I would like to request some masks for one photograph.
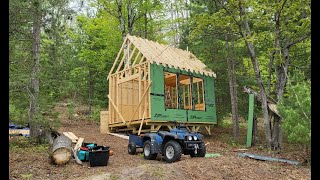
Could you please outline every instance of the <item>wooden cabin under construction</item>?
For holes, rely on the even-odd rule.
[[[129,131],[135,134],[139,134],[142,132],[150,132],[162,129],[170,129],[177,125],[182,124],[192,131],[199,131],[201,127],[210,135],[210,130],[211,126],[217,123],[214,87],[214,82],[216,74],[210,69],[194,55],[190,52],[137,37],[129,35],[127,35],[111,69],[108,76],[109,84],[109,91],[108,98],[109,102],[108,111],[101,111],[101,133],[112,132]]]

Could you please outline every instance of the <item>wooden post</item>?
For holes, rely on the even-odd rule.
[[[116,105],[114,103],[110,96],[108,94],[108,97],[111,103],[118,114],[124,124],[125,124],[125,121],[118,109]]]
[[[251,147],[252,141],[252,135],[253,119],[253,115],[254,99],[254,94],[249,94],[249,105],[248,120],[247,136],[247,147]]]
[[[141,123],[139,128],[138,135],[140,135],[141,131],[144,121],[145,117],[145,113],[143,113],[143,115]]]
[[[108,118],[109,120],[108,116],[109,118],[109,111],[101,111],[100,114],[100,133],[105,134],[109,133],[109,127],[108,127],[109,125]]]

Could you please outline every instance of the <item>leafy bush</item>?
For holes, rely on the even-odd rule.
[[[93,110],[91,117],[93,121],[98,122],[100,122],[100,111],[103,109],[98,105],[94,107]]]
[[[278,106],[278,110],[280,114],[283,118],[283,122],[282,126],[287,135],[289,142],[309,146],[311,142],[311,80],[304,80],[294,84],[290,82],[287,84],[287,93],[284,97],[280,102]],[[302,77],[294,77],[295,81]]]

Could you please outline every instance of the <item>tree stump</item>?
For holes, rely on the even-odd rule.
[[[57,136],[53,141],[51,158],[54,163],[60,165],[68,163],[72,157],[72,141],[68,137],[64,135],[59,135],[61,136]]]

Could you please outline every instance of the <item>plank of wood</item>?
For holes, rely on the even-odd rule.
[[[100,133],[105,134],[109,132],[109,121],[108,121],[110,116],[109,111],[100,111]]]
[[[143,113],[143,117],[139,128],[138,135],[140,135],[143,124],[145,117],[145,113]]]
[[[138,58],[141,54],[141,52],[139,51],[134,60],[132,64],[134,66],[136,63]]]
[[[72,132],[68,132],[70,135],[71,136],[75,139],[78,140],[78,137]]]
[[[151,85],[151,82],[150,82],[145,91],[142,97],[142,98],[139,103],[137,108],[136,108],[134,112],[129,120],[129,126],[131,122],[131,121],[133,118],[135,114],[139,108],[141,104],[143,101],[143,100],[147,93]]]
[[[132,51],[129,56],[128,63],[128,68],[130,63],[131,62],[133,61],[131,61],[133,54],[134,56],[135,50],[136,52],[136,47],[134,47],[134,49]],[[132,66],[133,66],[132,62],[131,65]]]
[[[72,140],[72,143],[76,143],[78,141],[72,137],[68,132],[63,132],[64,135],[68,137],[68,138]]]
[[[111,69],[108,75],[107,80],[109,80],[110,76],[112,73],[119,58],[119,57],[121,54],[125,44],[126,44],[126,42],[128,38],[129,37],[126,37],[122,45],[120,50],[119,51],[117,56]]]
[[[118,84],[119,84],[133,80],[138,78],[142,75],[141,74],[137,74],[139,73],[133,75],[123,78],[124,79],[119,79],[117,83]]]
[[[118,109],[116,105],[114,103],[110,96],[108,94],[108,97],[111,103],[118,114],[121,119],[124,124],[125,122],[125,121]]]
[[[132,43],[133,42],[129,42],[129,44],[127,46],[127,50],[124,54],[119,64],[117,69],[116,69],[115,73],[119,72],[119,71],[123,64],[126,57],[128,57],[129,58],[127,54],[129,50]],[[127,64],[124,64],[124,68],[126,65]]]
[[[80,147],[81,147],[84,140],[84,138],[79,138],[74,148],[75,149],[73,150],[77,152]]]
[[[115,133],[108,133],[111,135],[119,137],[123,139],[129,140],[129,136],[124,135]]]

